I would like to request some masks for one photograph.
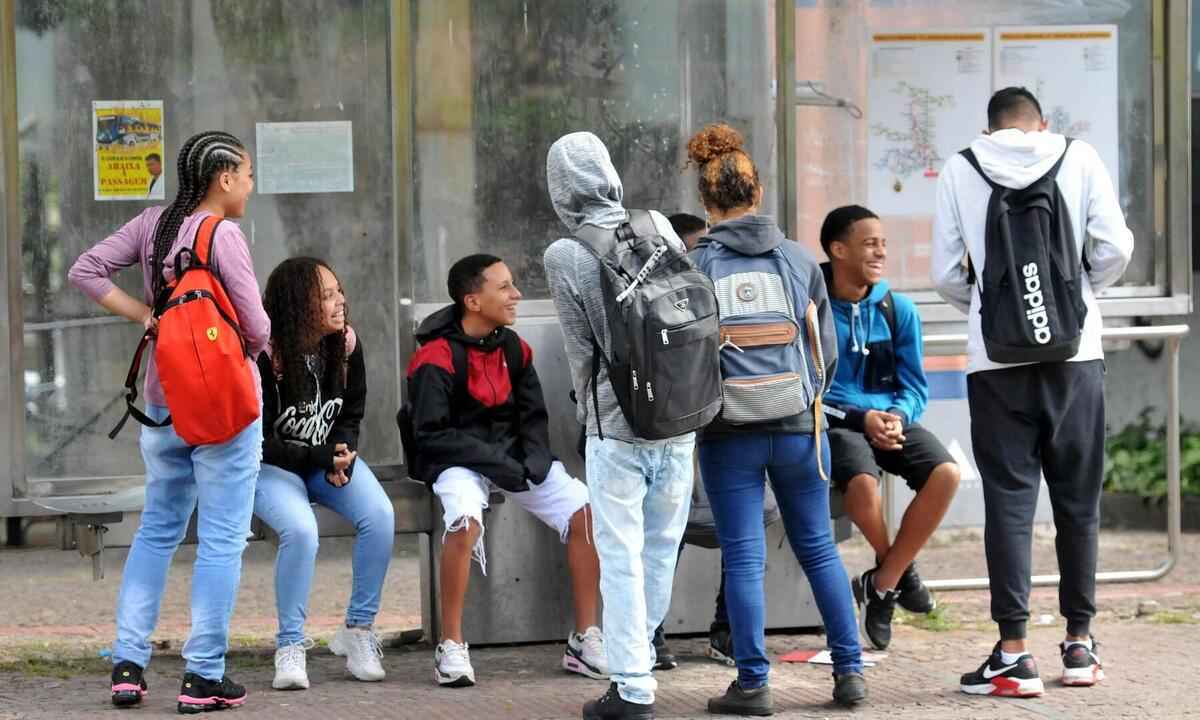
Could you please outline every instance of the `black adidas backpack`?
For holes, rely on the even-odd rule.
[[[1047,173],[1023,190],[1010,189],[993,182],[983,170],[970,148],[960,152],[992,189],[987,211],[985,238],[985,264],[979,289],[982,334],[988,359],[998,363],[1048,362],[1066,361],[1077,354],[1087,309],[1082,296],[1082,269],[1090,269],[1076,245],[1072,223],[1056,179],[1067,150]],[[978,281],[973,263],[968,257],[969,284]],[[1066,149],[1073,139],[1067,137]]]
[[[587,225],[580,228],[575,237],[599,259],[603,269],[601,281],[611,345],[609,355],[605,358],[597,341],[593,340],[592,400],[601,439],[597,382],[601,361],[606,363],[610,380],[625,419],[639,438],[654,440],[679,436],[706,427],[722,408],[719,344],[718,305],[712,281],[682,252],[673,248],[659,233],[649,212],[630,210],[627,221],[614,230]]]

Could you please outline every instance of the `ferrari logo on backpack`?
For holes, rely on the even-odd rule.
[[[218,331],[217,327],[213,326],[206,329],[206,336],[210,342],[216,342],[218,335]]]

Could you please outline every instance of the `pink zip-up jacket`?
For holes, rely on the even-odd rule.
[[[151,260],[155,227],[165,207],[149,207],[111,235],[81,255],[67,274],[70,282],[97,303],[116,286],[110,278],[124,268],[140,263],[143,276],[143,302],[153,305]],[[252,358],[256,358],[267,346],[270,335],[270,320],[264,308],[246,239],[238,226],[231,220],[219,225],[213,241],[212,260],[217,274],[232,304]],[[173,279],[174,257],[182,247],[191,247],[199,223],[211,213],[202,210],[186,218],[165,262],[167,280]],[[166,402],[160,383],[154,353],[149,353],[144,389],[147,403],[165,406]],[[256,362],[248,360],[255,379],[256,391],[261,402],[261,380]]]

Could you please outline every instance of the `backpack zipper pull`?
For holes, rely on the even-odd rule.
[[[719,351],[729,347],[742,353],[746,352],[732,341],[732,336],[727,334],[718,349]]]
[[[638,381],[637,374],[636,370],[632,370],[632,385],[635,392],[638,388]]]
[[[669,338],[667,329],[663,329],[661,332],[662,344],[665,346],[669,346]]]
[[[649,402],[654,403],[654,395],[652,390],[652,386],[650,382],[646,383],[647,398]]]

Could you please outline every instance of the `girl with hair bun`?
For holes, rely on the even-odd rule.
[[[837,342],[833,316],[821,270],[810,251],[786,238],[771,217],[758,214],[764,193],[756,166],[745,150],[742,134],[723,122],[706,127],[688,141],[689,164],[697,166],[699,194],[711,226],[690,255],[715,283],[722,324],[721,366],[726,388],[723,412],[698,439],[702,479],[711,504],[725,566],[726,599],[738,676],[723,695],[709,700],[710,713],[767,715],[774,711],[767,679],[770,667],[764,643],[765,603],[763,584],[765,565],[765,534],[762,520],[765,481],[770,478],[790,544],[807,577],[825,625],[834,665],[834,700],[844,705],[855,705],[867,696],[850,584],[829,528],[829,486],[823,471],[829,464],[820,399],[835,375]]]
[[[151,655],[149,639],[155,627],[171,560],[186,532],[193,509],[197,510],[199,541],[191,585],[192,630],[182,652],[186,665],[177,705],[180,713],[196,713],[244,704],[245,688],[224,675],[228,628],[240,580],[242,554],[248,537],[262,441],[261,417],[221,444],[188,446],[171,426],[142,428],[140,443],[146,472],[145,495],[141,521],[124,565],[116,613],[117,636],[113,648],[111,703],[120,707],[139,705],[148,691],[143,675]],[[191,248],[202,221],[212,215],[229,219],[242,217],[254,183],[251,157],[241,142],[229,133],[210,131],[191,136],[180,149],[178,164],[178,194],[168,207],[150,207],[79,257],[68,274],[72,283],[108,311],[155,331],[157,322],[153,307],[173,280],[173,260],[182,248]],[[266,348],[270,330],[246,240],[235,222],[220,222],[213,236],[210,262],[232,305],[250,358]],[[154,357],[151,353],[145,379],[146,414],[157,423],[170,416]],[[119,270],[137,264],[144,274],[141,299],[129,295],[110,280]],[[259,382],[256,365],[247,358],[256,386]]]

